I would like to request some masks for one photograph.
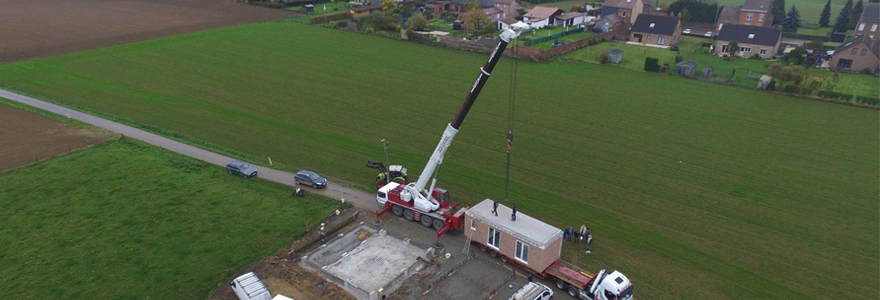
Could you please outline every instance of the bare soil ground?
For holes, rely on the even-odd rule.
[[[5,171],[75,150],[89,147],[91,145],[100,143],[110,138],[112,134],[91,128],[77,128],[27,111],[2,104],[0,104],[0,172]]]
[[[3,2],[0,14],[0,42],[0,64],[97,48],[189,32],[279,19],[290,13],[279,10],[257,7],[226,0],[79,0],[75,1],[61,0],[11,0]]]

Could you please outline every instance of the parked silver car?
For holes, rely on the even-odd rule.
[[[232,161],[225,166],[229,174],[241,176],[245,178],[249,178],[257,176],[257,169],[247,163],[235,160]]]

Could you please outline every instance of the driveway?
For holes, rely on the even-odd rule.
[[[224,167],[232,158],[192,146],[142,130],[81,112],[16,93],[0,89],[0,97],[84,122],[92,125],[101,128],[160,147],[164,149],[201,160],[216,165]],[[309,189],[311,193],[316,193],[337,199],[343,199],[358,208],[368,211],[375,211],[379,208],[374,196],[362,191],[350,188],[331,181],[326,188],[319,190]],[[293,179],[295,174],[252,164],[258,169],[260,178],[294,187]]]

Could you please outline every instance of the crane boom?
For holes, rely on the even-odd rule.
[[[464,120],[475,101],[509,43],[518,36],[526,28],[520,27],[515,28],[508,28],[501,34],[501,38],[484,66],[480,68],[480,72],[476,80],[472,86],[460,108],[444,131],[439,142],[416,183],[408,185],[405,189],[406,193],[403,197],[408,200],[415,197],[415,205],[430,211],[436,210],[439,206],[430,196],[431,191],[425,189],[432,176],[442,163],[443,158],[453,139],[458,132]]]

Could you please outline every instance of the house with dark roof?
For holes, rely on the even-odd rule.
[[[630,29],[630,34],[629,43],[645,45],[650,45],[665,48],[678,44],[681,40],[681,21],[678,17],[661,15],[641,14]]]
[[[880,40],[880,16],[880,4],[876,3],[870,3],[865,5],[864,9],[856,26],[854,36],[869,36],[872,40],[876,41]]]
[[[603,5],[601,17],[604,17],[610,15],[618,15],[625,23],[634,23],[640,13],[642,13],[645,9],[645,3],[641,0],[606,0]]]
[[[366,15],[371,13],[375,11],[381,11],[381,2],[377,2],[377,3],[365,6],[361,6],[350,8],[346,11],[354,18],[358,18]]]
[[[738,24],[760,26],[772,26],[774,16],[772,14],[772,0],[746,0],[740,11],[740,16]]]
[[[556,7],[548,7],[536,6],[531,10],[526,13],[523,17],[523,21],[531,26],[531,28],[541,28],[546,26],[551,25],[555,17],[563,14],[565,12],[560,9]]]
[[[835,50],[830,63],[831,68],[846,71],[860,71],[866,69],[870,69],[872,73],[877,74],[880,69],[880,41],[872,39],[869,35],[863,35],[857,37],[850,42],[842,44]]]
[[[728,48],[729,43],[734,41],[737,42],[739,48],[736,52],[737,56],[744,57],[750,57],[757,55],[763,59],[769,59],[779,51],[782,35],[781,31],[771,27],[741,25],[739,24],[726,24],[722,28],[716,38],[716,43],[714,47],[715,54],[721,56],[727,56],[731,52]]]

